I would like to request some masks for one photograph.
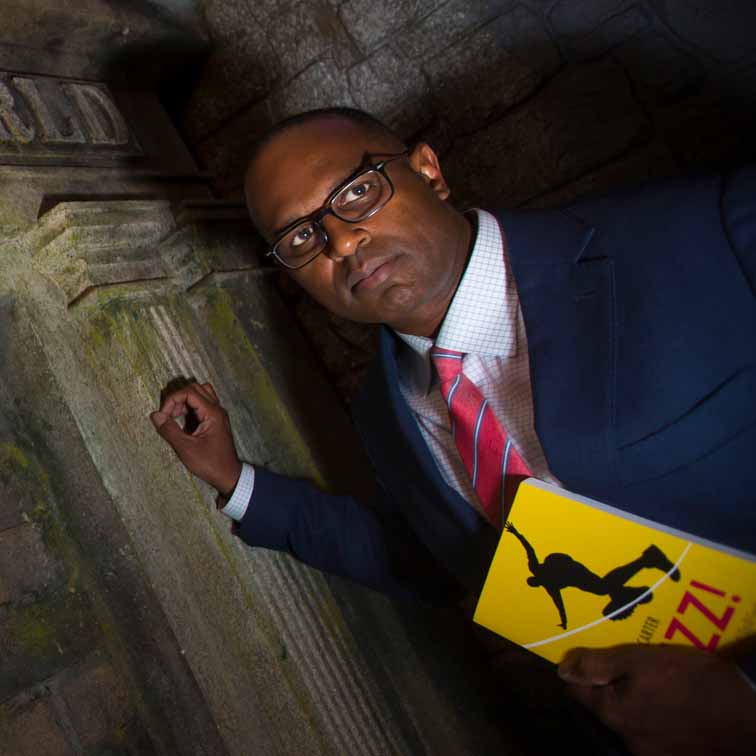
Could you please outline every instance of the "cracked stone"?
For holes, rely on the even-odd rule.
[[[271,46],[275,52],[285,79],[298,74],[329,51],[340,67],[347,67],[356,61],[356,55],[353,46],[338,18],[329,6],[314,2],[303,2],[297,4],[271,22],[268,28],[268,38]]]
[[[22,525],[0,532],[0,603],[19,603],[31,594],[38,594],[55,585],[60,579],[63,573],[62,564],[48,552],[40,534],[33,525]]]
[[[380,49],[366,60],[349,70],[348,77],[351,92],[355,102],[359,107],[375,115],[402,135],[412,134],[431,119],[432,115],[429,103],[429,87],[424,75],[415,64],[406,60],[391,47],[387,46]]]
[[[94,668],[78,672],[60,686],[70,717],[83,748],[92,749],[105,742],[115,742],[119,731],[124,731],[128,722],[132,715],[128,693],[110,665],[102,664]]]
[[[736,62],[756,56],[756,4],[751,0],[718,0],[714,3],[709,0],[665,0],[658,12],[677,35],[722,62]]]
[[[549,208],[565,205],[585,195],[605,193],[615,188],[678,175],[679,169],[673,155],[667,146],[660,142],[656,142],[649,145],[645,145],[622,158],[611,162],[554,191],[538,197],[526,203],[521,207],[530,208]]]
[[[380,46],[391,32],[395,32],[403,26],[428,14],[440,4],[440,0],[348,0],[339,7],[339,14],[344,24],[363,52],[368,53]]]
[[[312,65],[290,82],[283,91],[276,94],[272,99],[276,121],[297,113],[316,108],[334,106],[343,106],[354,107],[355,104],[350,94],[346,74],[331,58],[325,58]]]
[[[651,130],[648,120],[633,97],[622,69],[610,60],[598,64],[571,67],[559,75],[535,97],[508,116],[464,140],[459,140],[445,167],[445,173],[461,205],[508,206],[519,204],[577,177],[622,154],[631,147],[649,139]]]
[[[68,743],[63,731],[56,721],[47,699],[36,699],[24,707],[11,711],[0,723],[0,741],[3,754],[18,756],[38,756],[43,753],[47,756],[73,756],[74,752]]]
[[[506,17],[499,17],[425,64],[438,110],[454,128],[463,132],[470,132],[525,99],[537,89],[543,77],[515,57],[506,49],[502,40],[506,41]],[[468,92],[475,92],[475,97],[465,97]]]
[[[508,50],[511,54],[533,69],[545,75],[551,74],[558,68],[562,61],[557,45],[550,35],[539,16],[524,6],[516,6],[511,12],[503,14],[492,24],[501,46]]]
[[[693,57],[676,46],[660,33],[652,32],[637,36],[623,44],[616,52],[618,59],[626,66],[632,77],[638,84],[654,93],[656,100],[672,100],[697,88],[705,75],[700,63]]]
[[[192,141],[200,141],[241,108],[266,96],[279,76],[275,63],[276,58],[262,29],[256,24],[243,27],[243,32],[231,42],[220,45],[205,65],[200,80],[194,90],[183,120],[184,129]]]
[[[274,120],[268,99],[250,108],[225,126],[211,138],[198,145],[195,149],[205,168],[213,173],[219,188],[225,194],[241,188],[248,158],[251,153],[255,141],[274,124]]]
[[[552,9],[549,17],[552,25],[557,33],[572,37],[584,35],[596,28],[600,23],[619,11],[627,0],[560,0]]]
[[[627,10],[608,19],[595,30],[586,36],[571,41],[566,45],[574,57],[580,60],[584,60],[602,55],[633,35],[648,27],[651,23],[651,18],[647,11],[639,6],[633,6]]]
[[[416,58],[436,53],[445,48],[472,29],[496,17],[509,3],[503,3],[498,0],[484,0],[472,4],[467,0],[451,0],[410,28],[397,38],[397,45],[408,58]]]

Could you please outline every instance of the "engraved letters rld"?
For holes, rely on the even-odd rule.
[[[123,115],[106,85],[98,83],[59,80],[48,77],[12,74],[0,72],[0,162],[29,158],[57,160],[78,157],[113,157],[142,155],[141,151]]]

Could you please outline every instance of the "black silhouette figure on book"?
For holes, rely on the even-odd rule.
[[[633,613],[636,605],[650,602],[654,596],[648,587],[626,586],[627,582],[643,569],[656,569],[669,573],[672,580],[679,581],[681,573],[657,546],[651,545],[634,561],[616,568],[601,577],[567,554],[551,553],[540,563],[532,546],[510,521],[505,523],[505,531],[511,533],[520,541],[526,552],[532,576],[527,579],[527,584],[532,587],[543,587],[554,602],[560,617],[560,627],[567,630],[567,617],[561,593],[563,589],[571,587],[596,595],[609,597],[609,601],[601,613],[614,621],[626,619]]]

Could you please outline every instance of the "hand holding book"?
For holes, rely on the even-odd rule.
[[[654,523],[538,481],[531,480],[521,483],[475,612],[475,621],[554,662],[570,693],[623,738],[636,756],[753,753],[756,742],[756,691],[735,664],[718,654],[756,635],[756,559],[751,556]],[[552,631],[558,614],[560,633]]]
[[[570,694],[588,708],[609,727],[620,734],[631,752],[645,756],[684,754],[751,754],[756,743],[756,694],[734,664],[714,654],[682,646],[630,644],[595,650],[579,649],[569,652],[559,668],[559,674],[566,683]]]

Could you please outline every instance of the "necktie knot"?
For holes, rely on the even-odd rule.
[[[464,353],[438,347],[432,347],[430,354],[433,362],[442,384],[445,384],[454,379],[462,372]]]

